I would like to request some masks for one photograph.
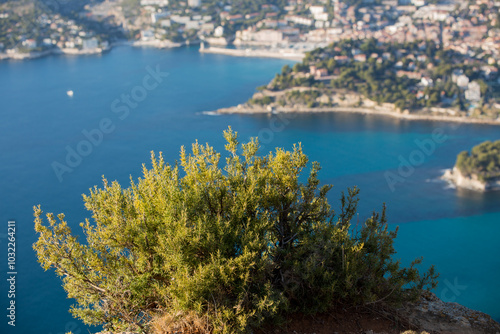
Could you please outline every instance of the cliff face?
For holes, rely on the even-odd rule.
[[[474,334],[489,333],[496,334],[500,333],[500,324],[492,319],[489,315],[478,311],[472,310],[457,303],[449,302],[444,302],[434,294],[429,292],[425,292],[419,302],[406,304],[399,312],[402,318],[407,320],[414,328],[431,333],[467,333]]]
[[[500,190],[500,180],[497,180],[489,182],[483,182],[478,179],[476,175],[472,175],[471,177],[464,176],[456,166],[452,169],[446,170],[445,174],[443,175],[443,179],[453,182],[457,187],[459,187],[476,191],[480,191],[482,192],[492,190]]]

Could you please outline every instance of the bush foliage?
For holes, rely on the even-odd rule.
[[[224,132],[228,154],[221,169],[221,155],[208,145],[193,144],[191,154],[181,149],[180,162],[174,166],[165,163],[163,157],[152,154],[152,169],[143,168],[143,177],[124,190],[117,182],[109,183],[105,178],[103,188],[94,187],[84,199],[86,208],[92,212],[92,220],[81,224],[86,241],[81,243],[71,231],[63,215],[46,214],[48,225],[43,223],[41,207],[35,207],[35,227],[40,237],[34,247],[44,269],[55,268],[69,297],[77,300],[70,312],[88,324],[102,324],[111,329],[150,332],[155,327],[170,328],[184,315],[183,329],[198,323],[208,331],[216,333],[245,333],[269,320],[278,320],[288,313],[299,311],[311,313],[326,311],[338,304],[358,305],[381,302],[397,302],[417,298],[423,288],[435,288],[437,275],[432,267],[421,276],[415,266],[422,261],[417,259],[406,269],[391,257],[395,254],[393,242],[397,232],[388,230],[384,209],[381,214],[374,213],[360,228],[352,228],[351,221],[357,211],[358,191],[355,187],[341,196],[340,211],[336,214],[327,202],[327,194],[331,186],[321,186],[318,179],[319,165],[312,162],[306,183],[300,181],[302,172],[310,164],[300,145],[294,146],[292,151],[277,149],[266,156],[258,156],[259,141],[254,139],[240,146],[236,133],[230,129]]]

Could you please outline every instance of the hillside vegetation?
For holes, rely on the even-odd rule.
[[[452,50],[444,50],[431,41],[423,42],[393,43],[382,43],[372,39],[362,40],[341,40],[323,48],[319,48],[307,53],[303,61],[291,67],[286,65],[267,86],[259,87],[264,95],[284,91],[291,92],[309,87],[309,91],[299,96],[284,95],[274,99],[258,97],[247,101],[249,105],[266,105],[274,102],[280,106],[332,107],[338,105],[345,94],[353,94],[358,96],[356,101],[368,100],[378,105],[391,104],[395,109],[412,113],[432,113],[434,108],[445,108],[451,115],[467,117],[470,110],[470,117],[497,119],[500,115],[497,92],[499,85],[495,77],[488,77],[482,72],[477,70],[477,64],[470,65],[465,56]],[[466,86],[459,86],[457,82],[459,76],[478,85],[480,100],[474,101],[468,98]]]

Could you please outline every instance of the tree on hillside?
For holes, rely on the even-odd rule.
[[[437,276],[432,268],[421,276],[415,266],[422,261],[417,259],[407,268],[401,268],[398,261],[391,259],[394,253],[393,242],[397,232],[388,230],[385,214],[374,214],[361,226],[354,228],[350,224],[357,210],[358,189],[350,189],[347,195],[342,194],[339,213],[335,213],[328,204],[327,195],[332,186],[321,186],[318,179],[319,165],[312,162],[307,180],[303,184],[301,174],[310,164],[300,145],[294,146],[292,151],[277,149],[265,156],[258,156],[259,140],[253,139],[240,146],[236,133],[230,130],[224,132],[227,155],[225,159],[209,145],[194,144],[189,155],[182,147],[179,162],[173,166],[166,164],[161,153],[158,158],[152,153],[152,168],[143,167],[143,176],[125,189],[116,182],[109,183],[105,178],[102,188],[94,187],[84,198],[85,206],[92,214],[92,219],[80,224],[86,239],[83,243],[72,232],[63,215],[46,214],[48,224],[44,224],[40,207],[35,207],[35,228],[40,238],[33,246],[44,269],[54,268],[57,275],[61,276],[68,296],[77,300],[70,312],[88,324],[104,324],[108,329],[150,332],[155,328],[197,319],[196,324],[206,332],[223,333],[242,333],[295,311],[311,313],[326,311],[337,305],[363,305],[383,302],[394,303],[417,298],[423,288],[435,288]]]

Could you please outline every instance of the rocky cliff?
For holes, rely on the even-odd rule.
[[[482,192],[492,190],[500,190],[500,180],[498,179],[492,181],[486,182],[480,181],[476,175],[468,176],[463,175],[460,170],[456,166],[452,169],[448,169],[445,173],[442,178],[449,181],[454,183],[458,187]]]

